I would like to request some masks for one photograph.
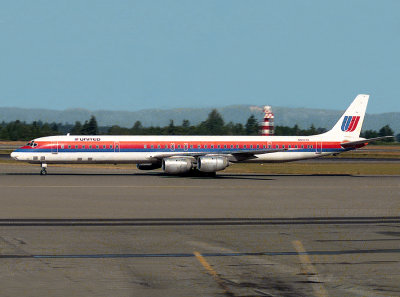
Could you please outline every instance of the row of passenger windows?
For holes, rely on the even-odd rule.
[[[72,145],[74,146],[68,145],[61,145],[61,149],[67,148],[70,149],[89,149],[113,149],[113,145],[86,145]]]
[[[267,147],[266,145],[258,145],[252,146],[254,145],[248,145],[250,146],[244,145],[240,146],[239,144],[233,145],[234,144],[228,145],[210,145],[208,148],[208,145],[196,145],[198,146],[190,145],[190,146],[186,144],[182,146],[182,145],[178,144],[176,147],[178,149],[184,148],[185,149],[189,149],[187,148],[194,149],[194,148],[201,149],[205,149],[209,148],[213,149],[215,148],[222,149],[220,148],[226,149],[231,148],[229,149],[234,149],[234,148],[238,149],[241,148],[245,149],[249,148],[251,149],[255,148],[258,149],[263,148],[261,149],[266,149]],[[300,145],[302,146],[294,145],[288,145],[287,148],[292,148],[296,149],[300,148],[304,149],[305,147],[308,148],[312,148],[315,146],[311,145],[306,145],[308,146]],[[274,149],[285,148],[285,145],[268,145],[268,150],[269,149]],[[144,145],[144,148],[149,148],[153,149],[155,148],[160,149],[163,147],[160,145]],[[166,149],[171,148],[175,148],[175,147],[175,145],[169,145],[165,144],[164,147]]]
[[[163,148],[168,149],[175,149],[175,147],[178,149],[182,149],[182,148],[186,149],[190,148],[191,149],[197,148],[198,149],[208,149],[206,148],[215,149],[213,148],[222,149],[220,148],[226,149],[231,148],[229,149],[234,149],[234,148],[238,149],[240,148],[245,149],[249,148],[250,149],[256,148],[257,149],[261,149],[259,148],[266,149],[268,146],[268,149],[284,149],[287,147],[284,145],[267,145],[269,146],[263,145],[248,145],[250,146],[244,145],[240,146],[239,144],[233,145],[234,144],[228,145],[196,145],[198,146],[190,145],[185,144],[185,145],[178,144],[178,145],[171,144],[171,145],[166,144],[162,147],[160,144],[156,145],[146,145],[145,143],[144,148],[159,149]],[[73,149],[113,149],[113,145],[72,145],[74,146],[68,145],[61,145],[61,149],[66,149],[64,148]],[[294,149],[302,148],[300,149],[309,148],[314,148],[314,145],[300,145],[302,146],[294,145],[288,145],[287,148],[289,149],[293,148]],[[118,146],[115,147],[118,149]]]

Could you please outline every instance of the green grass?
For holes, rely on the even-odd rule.
[[[400,175],[400,162],[389,163],[373,162],[364,163],[360,162],[341,162],[338,160],[337,162],[321,163],[314,162],[312,163],[294,162],[290,163],[276,163],[254,164],[234,164],[226,169],[225,172],[230,173],[247,173],[280,174],[302,174],[309,175],[316,174],[339,175],[343,174],[356,175]]]

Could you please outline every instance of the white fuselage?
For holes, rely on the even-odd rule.
[[[189,136],[53,136],[40,138],[33,140],[34,146],[24,146],[12,153],[12,157],[17,160],[34,163],[138,163],[154,163],[163,158],[174,156],[199,155],[228,155],[231,162],[281,162],[315,158],[326,155],[339,153],[345,151],[340,145],[340,141],[329,140],[321,135],[314,136]],[[255,152],[254,157],[241,159],[235,156],[242,151]],[[271,152],[257,153],[270,150]],[[281,150],[276,152],[272,150]]]

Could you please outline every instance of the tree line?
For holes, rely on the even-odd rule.
[[[177,135],[260,135],[260,124],[253,114],[248,118],[245,124],[230,122],[226,123],[218,111],[214,109],[209,114],[206,120],[196,125],[192,125],[189,120],[183,120],[180,125],[176,125],[172,119],[167,126],[162,127],[158,126],[144,127],[140,121],[136,121],[131,128],[121,127],[117,125],[110,126],[99,126],[95,117],[93,116],[82,124],[79,120],[75,124],[49,123],[44,123],[40,121],[29,123],[19,121],[15,121],[7,123],[3,122],[0,125],[0,140],[29,140],[35,138],[52,135],[64,135],[68,133],[72,135]],[[307,129],[300,129],[297,124],[293,127],[283,126],[275,126],[275,135],[312,135],[326,132],[327,130],[323,128],[316,128],[313,124]],[[367,130],[361,133],[361,137],[370,138],[381,136],[393,136],[394,132],[387,124],[378,131],[372,130]],[[400,133],[396,138],[400,142]]]

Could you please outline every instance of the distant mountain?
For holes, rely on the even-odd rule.
[[[49,122],[73,123],[77,121],[83,122],[89,119],[91,115],[94,115],[98,121],[99,125],[104,126],[118,125],[124,127],[132,127],[135,121],[141,121],[144,126],[166,126],[172,118],[177,126],[185,119],[189,120],[191,124],[197,124],[206,119],[212,108],[188,108],[168,109],[164,110],[160,109],[151,109],[136,111],[111,111],[103,110],[91,111],[84,109],[50,110],[44,109],[29,109],[0,107],[0,122],[4,121],[7,122],[17,120],[28,122],[36,121]],[[344,111],[300,108],[272,107],[275,117],[275,124],[280,125],[291,126],[298,124],[300,128],[308,128],[312,123],[316,127],[331,128]],[[261,121],[263,117],[263,112],[261,107],[248,105],[236,105],[217,108],[226,122],[245,123],[249,116],[253,114]],[[367,114],[364,125],[364,129],[369,129],[378,130],[387,123],[396,133],[400,133],[400,112],[391,112],[393,113],[371,114]]]

